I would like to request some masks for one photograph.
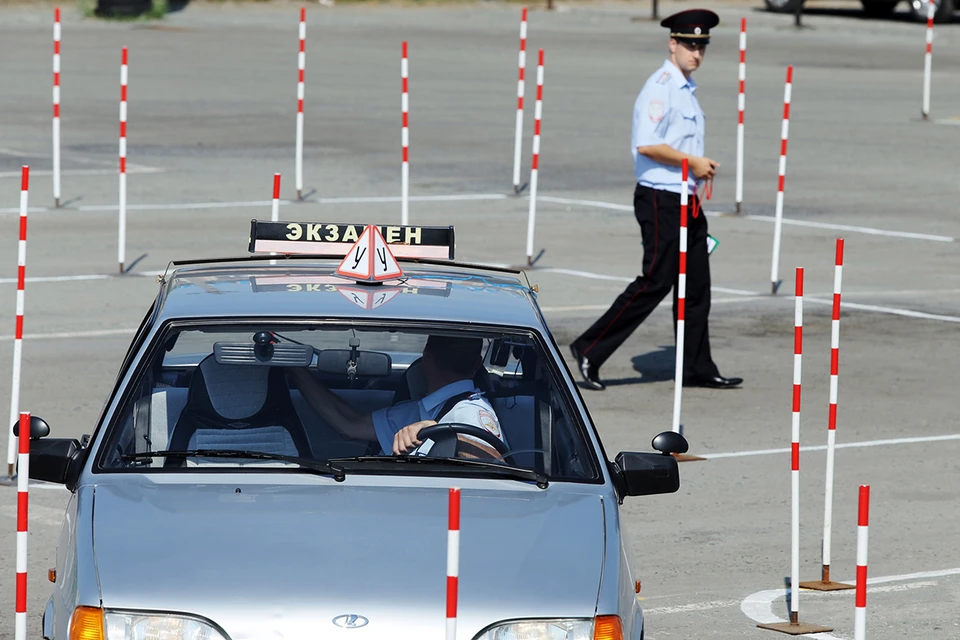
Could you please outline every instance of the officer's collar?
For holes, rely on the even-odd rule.
[[[678,88],[690,87],[691,91],[695,91],[697,87],[696,83],[692,78],[688,79],[684,76],[681,70],[667,57],[664,64],[664,70],[669,72],[672,80]]]
[[[424,409],[429,412],[439,407],[449,399],[456,395],[470,391],[479,391],[472,380],[464,379],[449,384],[422,398],[421,402]]]

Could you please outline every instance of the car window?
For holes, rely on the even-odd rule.
[[[108,430],[97,464],[97,471],[167,472],[297,468],[288,461],[201,456],[145,457],[145,452],[213,450],[248,451],[315,461],[337,458],[389,454],[380,438],[344,430],[340,422],[365,419],[399,428],[428,414],[442,423],[481,427],[501,440],[498,450],[476,435],[457,433],[453,449],[426,445],[415,454],[448,457],[486,457],[495,462],[530,469],[553,479],[597,480],[597,460],[578,413],[572,410],[571,396],[541,340],[531,332],[482,331],[388,326],[341,326],[298,324],[233,324],[202,326],[167,326],[147,352]],[[459,392],[441,402],[433,400],[455,386]]]

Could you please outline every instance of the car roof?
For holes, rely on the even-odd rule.
[[[488,324],[543,329],[544,323],[536,302],[536,289],[530,285],[524,272],[506,268],[450,262],[414,261],[401,260],[403,278],[380,285],[353,281],[334,275],[341,260],[299,256],[270,259],[261,257],[171,263],[161,281],[161,299],[157,320],[244,317],[283,317],[296,318],[406,320]]]

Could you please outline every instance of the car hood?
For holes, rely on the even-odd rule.
[[[300,638],[444,637],[447,548],[447,489],[439,487],[344,484],[311,477],[316,483],[290,484],[187,484],[144,482],[99,485],[95,490],[94,541],[103,608],[185,612],[213,620],[234,640]],[[516,482],[495,480],[467,486],[474,481],[462,482],[458,635],[468,638],[495,621],[528,617],[593,617],[596,608],[604,549],[604,523],[600,495],[567,490],[556,483],[544,491]],[[364,628],[340,629],[331,621],[344,614],[362,615],[370,621]]]

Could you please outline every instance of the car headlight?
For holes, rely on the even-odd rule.
[[[224,636],[211,625],[199,619],[185,616],[145,613],[105,611],[104,616],[106,640],[227,640]]]
[[[491,627],[474,640],[623,640],[622,625],[618,615],[605,615],[590,619],[563,619],[519,620],[501,623]]]
[[[491,628],[475,639],[478,640],[593,640],[593,620],[552,619],[554,620],[537,620],[515,621],[501,624]]]

